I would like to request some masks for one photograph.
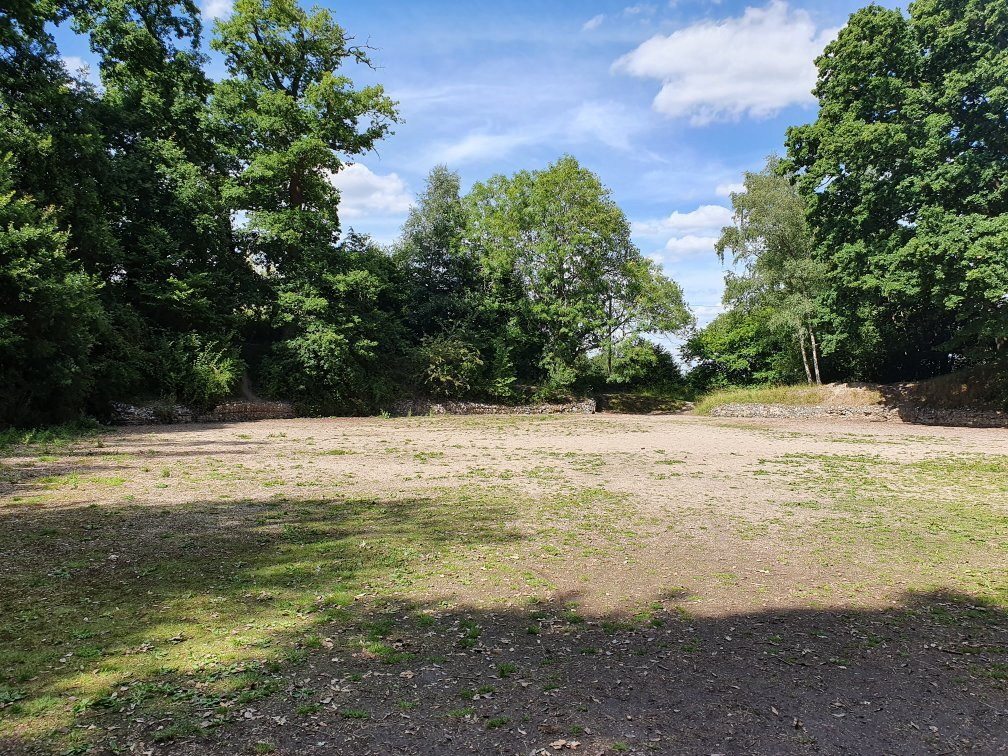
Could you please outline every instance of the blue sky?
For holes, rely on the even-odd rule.
[[[700,322],[708,321],[719,309],[724,272],[713,251],[713,241],[730,217],[728,193],[740,182],[742,171],[759,169],[768,153],[782,151],[786,127],[815,118],[813,58],[861,3],[841,0],[773,0],[750,4],[728,0],[670,0],[650,2],[370,2],[324,3],[349,33],[372,46],[376,70],[357,67],[346,72],[362,83],[380,81],[399,103],[402,121],[394,135],[339,176],[344,225],[392,242],[429,169],[440,162],[460,173],[464,189],[494,174],[543,167],[567,152],[598,174],[633,223],[635,242],[681,284]],[[61,31],[61,48],[72,66],[88,60],[86,44]],[[229,0],[202,0],[207,22],[229,10]],[[211,72],[223,72],[216,59]]]

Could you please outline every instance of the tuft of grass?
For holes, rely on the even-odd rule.
[[[504,679],[510,677],[516,673],[518,668],[516,664],[507,662],[498,666],[497,674],[499,678]]]
[[[348,719],[353,719],[364,720],[370,718],[370,714],[366,710],[353,708],[345,708],[340,710],[340,715]]]
[[[296,715],[299,717],[305,717],[317,713],[321,710],[321,705],[314,703],[306,703],[298,706],[296,710]]]
[[[182,720],[166,727],[156,732],[153,737],[153,741],[157,743],[165,743],[170,742],[178,738],[200,734],[201,730],[194,722],[187,720]]]

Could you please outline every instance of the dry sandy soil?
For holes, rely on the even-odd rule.
[[[583,753],[1006,753],[1008,742],[1008,432],[996,430],[668,417],[598,415],[581,417],[502,417],[300,420],[119,430],[65,449],[10,449],[0,478],[0,752],[180,753]]]

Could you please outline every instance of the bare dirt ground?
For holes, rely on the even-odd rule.
[[[86,753],[587,753],[1008,753],[1008,435],[1005,431],[864,424],[601,415],[581,417],[502,417],[296,420],[119,430],[66,449],[11,449],[0,466],[0,751]]]

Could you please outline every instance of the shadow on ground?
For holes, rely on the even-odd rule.
[[[1008,641],[1005,612],[953,594],[909,595],[903,607],[884,611],[803,610],[734,614],[719,618],[690,618],[682,595],[665,596],[636,616],[584,617],[577,613],[578,595],[521,611],[442,610],[406,605],[371,616],[403,656],[386,663],[354,645],[317,653],[284,680],[283,690],[262,704],[237,708],[237,723],[164,747],[164,753],[184,754],[277,752],[285,754],[554,753],[876,753],[901,754],[999,753],[1008,747]]]
[[[888,409],[894,411],[903,422],[923,425],[957,427],[1000,428],[1008,427],[1008,414],[1004,413],[1006,399],[1002,382],[996,392],[990,389],[991,382],[968,376],[951,375],[917,383],[882,384],[875,387],[881,395],[883,405]]]
[[[154,711],[184,718],[202,706],[228,703],[232,698],[274,686],[269,677],[319,645],[317,625],[337,621],[345,628],[365,621],[356,598],[407,589],[439,560],[472,546],[506,544],[519,536],[506,525],[513,503],[492,495],[470,495],[462,490],[449,507],[443,500],[409,496],[394,500],[349,498],[198,501],[162,508],[154,502],[123,502],[121,495],[95,504],[39,506],[13,501],[0,509],[0,754],[30,748],[59,752],[92,742],[94,733],[84,729],[98,722],[112,726],[126,714]],[[33,486],[37,479],[29,473],[15,485]]]

